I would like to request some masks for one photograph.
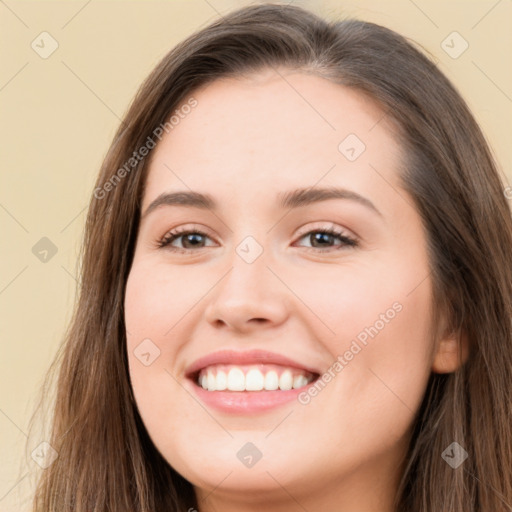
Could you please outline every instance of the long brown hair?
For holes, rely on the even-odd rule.
[[[503,185],[487,144],[468,107],[451,83],[423,53],[401,36],[379,25],[352,19],[328,22],[297,6],[265,4],[240,8],[187,38],[166,55],[141,86],[117,132],[101,168],[89,207],[81,258],[81,285],[72,321],[41,392],[48,395],[53,372],[59,370],[48,440],[59,456],[40,476],[34,500],[34,512],[94,512],[183,511],[198,507],[192,485],[171,468],[152,443],[138,413],[129,380],[123,306],[125,287],[132,260],[149,157],[125,164],[192,94],[195,89],[220,77],[235,76],[268,68],[288,67],[320,76],[371,96],[400,129],[400,143],[407,158],[400,172],[402,188],[412,196],[427,233],[436,319],[446,314],[454,333],[467,335],[470,355],[466,363],[453,374],[432,374],[413,427],[413,435],[396,500],[396,512],[504,512],[512,509],[512,220]],[[441,455],[454,441],[460,444],[469,456],[459,468],[452,468]]]

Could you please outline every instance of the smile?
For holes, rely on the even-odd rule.
[[[205,390],[212,391],[235,391],[239,392],[248,391],[252,392],[299,389],[307,385],[315,379],[315,375],[308,371],[269,364],[260,364],[258,365],[213,365],[202,369],[198,374],[196,383]]]
[[[281,354],[260,350],[237,351],[224,349],[199,358],[185,369],[186,386],[208,407],[224,413],[250,415],[267,411],[291,403],[296,403],[297,396],[320,377],[321,370],[306,363],[293,360]]]

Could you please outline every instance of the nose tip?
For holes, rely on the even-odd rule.
[[[217,327],[224,326],[242,332],[252,331],[252,329],[278,325],[285,321],[288,316],[288,302],[285,296],[286,288],[282,286],[270,270],[263,265],[259,265],[257,268],[242,261],[233,267],[228,274],[212,291],[210,300],[205,312],[207,321]]]

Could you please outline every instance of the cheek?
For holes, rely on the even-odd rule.
[[[150,436],[158,447],[170,440],[168,429],[171,424],[187,424],[189,411],[183,406],[184,392],[182,386],[175,380],[176,370],[176,363],[183,348],[191,337],[192,332],[199,321],[201,301],[218,279],[210,272],[198,272],[191,266],[184,268],[148,259],[134,260],[127,282],[124,305],[127,340],[127,351],[130,379],[137,407]],[[187,394],[184,399],[191,401]],[[175,414],[180,410],[179,419]]]
[[[142,262],[134,262],[128,278],[125,297],[125,318],[127,331],[135,338],[149,337],[153,336],[158,339],[163,339],[170,336],[175,331],[180,319],[184,318],[201,299],[213,285],[214,281],[203,274],[201,279],[192,271],[188,272],[178,265],[174,267],[160,263]]]
[[[151,425],[151,429],[158,425],[157,416],[163,413],[162,407],[171,407],[175,383],[170,374],[172,368],[169,364],[175,357],[175,353],[178,347],[165,341],[174,333],[173,327],[177,321],[177,315],[183,307],[182,294],[170,293],[170,280],[166,279],[164,273],[134,261],[127,281],[124,305],[127,337],[127,351],[130,379],[137,406],[145,424]],[[162,401],[163,396],[168,397]]]
[[[383,442],[377,438],[387,431],[385,442],[392,443],[403,436],[412,422],[423,397],[431,370],[432,361],[431,324],[431,282],[427,279],[423,281],[418,265],[408,265],[388,261],[352,272],[345,271],[334,279],[310,282],[306,291],[310,300],[308,305],[333,332],[322,329],[322,341],[334,359],[330,374],[326,376],[329,381],[319,395],[311,400],[311,406],[318,409],[318,414],[325,414],[324,404],[328,394],[334,406],[339,397],[339,407],[334,407],[328,412],[331,424],[348,425],[347,414],[360,425],[360,432],[375,437],[374,442]],[[378,417],[380,427],[374,423]],[[420,261],[411,257],[410,261]]]
[[[363,435],[363,430],[376,444],[391,445],[406,434],[421,403],[431,370],[432,358],[432,348],[430,340],[430,287],[427,281],[410,293],[413,287],[389,280],[386,287],[383,282],[372,291],[362,286],[350,295],[351,300],[345,302],[345,310],[341,312],[336,327],[337,334],[334,342],[330,343],[330,351],[342,366],[334,379],[335,394],[344,404],[335,415],[333,423],[342,424],[348,411],[354,413]]]

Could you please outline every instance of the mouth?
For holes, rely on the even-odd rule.
[[[189,367],[185,374],[196,395],[204,404],[224,413],[247,414],[262,412],[296,400],[298,396],[319,379],[320,371],[302,364],[280,355],[258,350],[245,352],[221,351],[199,359]]]
[[[254,392],[265,391],[288,391],[292,389],[301,389],[317,379],[319,374],[296,368],[272,364],[242,365],[233,365],[217,364],[211,365],[193,373],[190,377],[195,384],[205,390],[210,391]]]

